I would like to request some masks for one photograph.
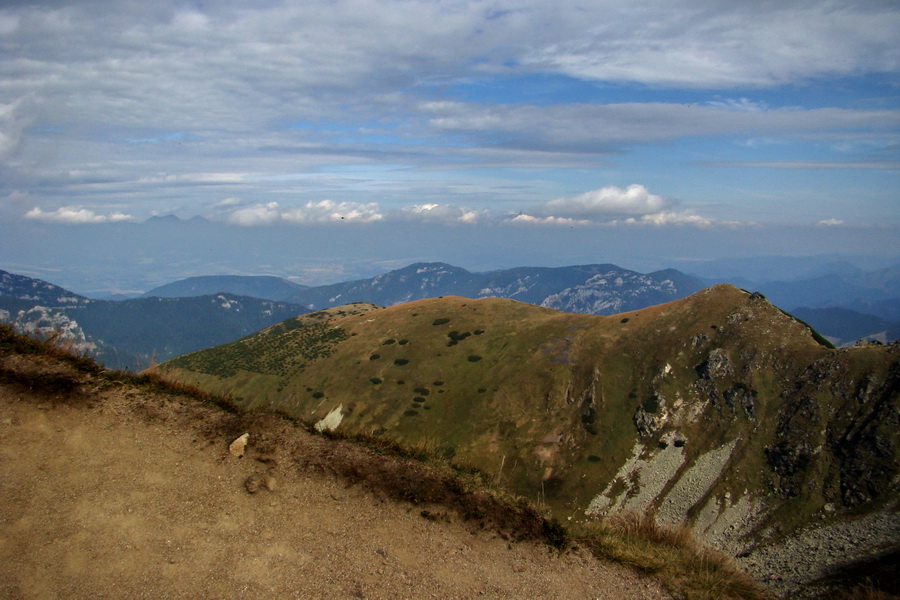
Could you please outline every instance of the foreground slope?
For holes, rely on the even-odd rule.
[[[510,535],[529,537],[526,513],[493,513],[499,520],[492,525],[489,497],[473,494],[467,500],[482,503],[479,517],[465,522],[453,505],[440,502],[442,476],[413,461],[381,456],[354,445],[312,435],[273,415],[238,416],[191,398],[94,369],[80,370],[69,361],[6,352],[0,339],[0,563],[0,597],[7,598],[500,598],[667,598],[656,583],[581,551],[558,553],[534,542],[510,543]],[[274,490],[247,494],[245,480],[256,473],[274,477]],[[251,435],[244,457],[231,456],[228,443],[246,431]],[[411,501],[397,500],[402,491]]]
[[[351,314],[354,308],[296,318],[236,343],[183,356],[162,366],[167,375],[232,397],[246,408],[269,407],[328,426],[419,442],[482,468],[516,492],[553,508],[559,516],[579,519],[621,511],[650,511],[661,524],[689,523],[711,543],[744,557],[760,576],[788,587],[805,583],[845,560],[869,557],[895,545],[900,525],[897,516],[900,433],[900,346],[829,349],[807,327],[756,295],[722,284],[672,303],[607,317],[569,314],[506,300],[444,297]],[[848,521],[861,523],[866,535],[847,552],[830,550],[786,561],[753,559],[762,549],[781,546],[814,523],[822,532],[836,531]]]

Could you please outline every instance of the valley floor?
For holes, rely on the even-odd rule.
[[[222,424],[229,417],[189,399],[87,381],[76,390],[39,390],[6,379],[0,386],[0,598],[551,598],[668,599],[656,582],[577,550],[560,553],[538,543],[514,543],[489,528],[479,530],[444,508],[391,501],[366,487],[351,484],[304,459],[304,453],[328,453],[327,441],[298,430],[287,451],[279,450],[277,437],[258,442],[251,437],[246,456],[238,459],[227,452],[235,433]],[[275,491],[246,492],[244,481],[253,473],[267,473],[276,479]],[[47,365],[48,372],[30,372],[21,381],[52,381],[59,366]],[[16,370],[15,356],[0,357],[5,374]]]

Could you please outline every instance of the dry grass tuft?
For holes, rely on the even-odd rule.
[[[577,533],[578,541],[598,556],[612,559],[658,577],[674,597],[695,600],[717,600],[721,599],[760,600],[772,597],[748,575],[737,568],[729,556],[702,547],[685,526],[671,529],[658,526],[650,515],[626,514],[584,524]]]

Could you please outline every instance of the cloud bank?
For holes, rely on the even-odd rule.
[[[259,226],[270,225],[280,222],[296,224],[330,223],[344,221],[353,222],[370,223],[382,220],[384,216],[379,210],[378,205],[374,203],[337,202],[327,199],[316,202],[309,202],[302,206],[293,208],[282,209],[277,202],[272,202],[239,209],[232,212],[228,217],[228,222],[235,225],[246,226]]]
[[[633,184],[624,189],[616,186],[608,186],[568,198],[560,198],[552,200],[544,205],[542,209],[545,213],[565,217],[600,217],[642,215],[657,213],[671,206],[672,202],[649,192],[645,186],[638,184]]]
[[[71,224],[87,224],[98,223],[117,222],[133,220],[131,215],[120,213],[114,213],[107,215],[98,214],[88,209],[69,206],[61,207],[51,212],[44,212],[41,208],[35,207],[26,213],[23,218],[41,221]]]

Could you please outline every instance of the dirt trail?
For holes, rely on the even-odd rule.
[[[397,502],[303,462],[303,452],[320,452],[330,442],[298,430],[292,439],[251,434],[246,456],[237,459],[227,452],[236,419],[187,399],[158,395],[124,385],[116,388],[86,381],[75,390],[42,390],[8,381],[0,384],[0,598],[376,598],[669,598],[656,583],[617,565],[602,562],[582,551],[558,552],[535,542],[514,543],[489,528],[479,530],[445,507]],[[276,478],[276,490],[248,494],[243,483],[253,473],[267,473]],[[50,364],[47,373],[31,372],[25,380],[54,379]],[[7,357],[2,367],[8,374],[16,357]]]

